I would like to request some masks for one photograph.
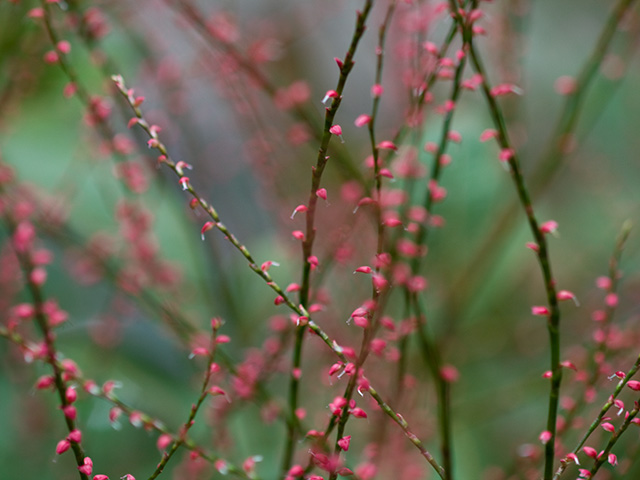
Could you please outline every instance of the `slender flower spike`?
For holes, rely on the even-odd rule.
[[[342,130],[340,126],[336,124],[329,128],[330,133],[339,137],[342,143],[345,143],[342,134]]]
[[[532,309],[532,314],[534,315],[541,316],[545,316],[550,314],[550,312],[548,308],[544,306],[533,306]]]

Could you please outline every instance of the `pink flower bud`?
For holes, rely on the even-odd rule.
[[[215,223],[211,221],[207,221],[203,226],[201,230],[201,237],[204,242],[204,233],[214,228],[215,224]]]
[[[545,430],[539,435],[539,439],[541,443],[546,445],[551,439],[553,435],[552,434],[550,431],[546,430]]]
[[[172,439],[171,435],[165,434],[161,434],[163,435],[160,435],[156,443],[157,448],[161,451],[166,449],[171,443]]]
[[[354,417],[359,418],[367,418],[367,415],[365,411],[358,407],[351,409],[350,412]]]
[[[597,458],[598,454],[597,450],[593,448],[588,446],[584,446],[582,449],[585,454],[589,457],[594,458],[594,459]]]
[[[320,198],[326,201],[327,199],[327,192],[325,188],[321,188],[316,191],[316,195]]]
[[[533,315],[543,316],[551,314],[548,308],[544,306],[533,306],[531,310]]]
[[[74,406],[70,405],[65,405],[62,409],[65,416],[66,417],[71,420],[75,420],[77,416],[77,410]]]
[[[601,424],[601,427],[606,431],[611,433],[615,432],[615,428],[614,425],[608,422],[605,422]]]
[[[69,450],[70,446],[71,446],[70,442],[66,439],[59,441],[56,447],[56,454],[60,455],[68,450]]]
[[[631,389],[635,391],[640,391],[640,381],[636,381],[632,380],[628,382],[627,383],[626,385]]]
[[[515,155],[515,151],[510,148],[506,148],[501,150],[498,156],[499,160],[503,162],[506,162],[510,160]]]
[[[360,128],[368,124],[371,120],[371,116],[366,114],[362,114],[358,116],[354,122],[355,126]]]
[[[307,211],[308,209],[309,208],[305,205],[301,205],[298,205],[294,210],[290,218],[293,219],[297,213],[303,213]]]
[[[378,149],[385,150],[390,150],[397,151],[397,147],[392,141],[387,140],[380,142],[377,146]]]
[[[494,129],[486,129],[481,133],[480,137],[480,141],[482,142],[486,142],[498,136],[498,131]]]
[[[339,439],[337,443],[340,448],[344,451],[348,451],[350,444],[351,436],[349,435]]]
[[[544,223],[540,226],[540,229],[541,233],[545,234],[550,233],[555,233],[557,230],[558,226],[557,222],[551,220]]]
[[[336,98],[339,96],[337,92],[334,90],[328,90],[325,95],[323,99],[322,98],[322,103],[325,104],[331,98]]]
[[[304,469],[302,466],[298,465],[294,465],[289,469],[288,474],[291,477],[302,477],[304,474]]]
[[[378,98],[383,94],[384,90],[381,84],[374,84],[371,88],[371,94],[374,98]]]
[[[67,438],[70,441],[76,443],[81,443],[82,435],[81,431],[77,429],[73,429],[69,434]]]
[[[83,465],[78,467],[78,470],[82,473],[86,475],[91,475],[93,466],[93,463],[90,457],[85,457],[83,461]]]

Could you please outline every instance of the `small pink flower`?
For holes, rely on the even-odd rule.
[[[210,230],[215,227],[215,222],[209,221],[203,225],[203,226],[201,230],[201,237],[204,242],[204,237],[206,232]]]
[[[546,445],[551,439],[553,435],[552,434],[550,431],[546,430],[545,430],[539,435],[539,439],[541,443]]]
[[[578,459],[577,455],[573,453],[569,453],[566,457],[567,461],[571,461],[575,463],[576,465],[580,465],[579,459]]]
[[[579,304],[575,295],[571,292],[567,290],[561,290],[557,292],[557,299],[561,301],[568,300],[573,300],[576,305],[580,305]]]
[[[61,53],[66,54],[70,53],[71,49],[71,45],[68,41],[64,40],[62,40],[58,42],[56,46],[57,50]]]
[[[452,365],[444,365],[440,370],[440,375],[443,380],[448,383],[452,383],[456,382],[459,378],[459,373],[457,369]]]
[[[69,405],[65,405],[67,406],[62,407],[63,412],[65,416],[66,417],[71,420],[75,420],[77,416],[77,410],[75,406]]]
[[[589,457],[596,459],[598,457],[598,453],[596,449],[593,448],[588,446],[584,446],[582,449],[585,454]]]
[[[330,133],[339,137],[342,143],[344,143],[344,139],[342,135],[342,130],[340,126],[336,124],[331,127],[330,127],[329,131]]]
[[[325,104],[331,98],[336,98],[339,96],[337,92],[334,90],[328,90],[322,100],[322,103]]]
[[[67,438],[70,441],[76,443],[81,443],[82,435],[81,431],[77,429],[73,429],[69,434]]]
[[[374,84],[371,88],[371,94],[374,98],[378,98],[383,94],[384,90],[381,84]]]
[[[615,428],[614,425],[608,422],[603,422],[601,425],[602,428],[606,431],[611,433],[615,432]]]
[[[371,120],[371,116],[366,114],[361,114],[355,119],[354,123],[356,127],[362,127],[368,124]]]
[[[543,223],[540,227],[540,229],[541,233],[545,234],[550,233],[554,233],[556,232],[558,228],[558,224],[556,221],[550,220],[548,221]]]
[[[360,266],[362,267],[358,267],[354,272],[355,273],[363,273],[368,274],[372,273],[372,268],[368,266]]]
[[[59,56],[57,52],[53,50],[46,52],[43,58],[45,62],[45,63],[52,64],[56,63],[59,60]]]
[[[166,449],[171,443],[172,439],[171,435],[165,434],[161,434],[163,435],[160,435],[156,443],[157,448],[161,451]]]
[[[453,130],[448,132],[448,137],[452,142],[459,143],[462,141],[462,135],[458,132]]]
[[[533,306],[531,310],[533,315],[544,316],[549,315],[550,313],[549,309],[547,307],[543,306]]]
[[[78,470],[82,473],[86,475],[90,475],[92,472],[93,463],[90,457],[85,457],[83,461],[83,465],[78,467]]]
[[[533,242],[528,242],[524,245],[528,248],[537,253],[538,252],[539,252],[539,245]]]
[[[612,466],[616,466],[618,464],[617,457],[615,454],[611,453],[608,456],[608,461]]]
[[[557,93],[561,95],[569,95],[575,92],[577,85],[577,81],[572,77],[567,75],[558,77],[554,83],[554,88]]]
[[[605,276],[601,276],[596,279],[596,286],[601,289],[604,290],[608,290],[612,287],[612,282],[610,278]]]
[[[515,155],[515,151],[510,148],[506,148],[501,150],[498,156],[499,160],[503,162],[506,162],[510,160]]]
[[[56,454],[60,455],[61,454],[67,451],[71,446],[70,442],[66,439],[59,441],[56,447]]]
[[[306,205],[300,204],[302,205],[298,205],[294,210],[290,218],[293,219],[297,213],[302,213],[307,212],[308,208]]]
[[[631,389],[635,391],[640,391],[640,381],[630,380],[632,381],[628,381],[626,385]]]
[[[302,466],[298,465],[294,465],[289,469],[288,474],[289,476],[294,477],[302,477],[304,474],[304,469]]]
[[[618,295],[614,293],[608,293],[605,298],[605,302],[608,307],[613,308],[617,307],[618,303]]]
[[[321,188],[316,191],[316,195],[320,198],[326,201],[327,199],[327,191],[325,188]]]
[[[350,412],[354,417],[359,418],[367,418],[367,415],[365,411],[358,407],[351,409]]]
[[[351,437],[350,435],[339,439],[337,443],[340,448],[344,451],[348,451],[349,449]]]
[[[397,151],[397,147],[392,141],[386,140],[381,142],[377,145],[378,150],[379,149],[386,150],[390,150]]]

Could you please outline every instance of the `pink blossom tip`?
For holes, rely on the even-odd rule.
[[[550,314],[550,312],[548,308],[544,306],[533,306],[531,310],[533,315],[541,316],[545,316]]]

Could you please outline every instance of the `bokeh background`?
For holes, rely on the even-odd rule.
[[[231,365],[248,365],[274,334],[273,323],[288,323],[288,312],[273,305],[273,292],[246,267],[246,261],[214,230],[200,240],[204,216],[193,213],[172,172],[159,167],[141,132],[126,128],[129,113],[114,91],[108,76],[119,72],[144,100],[145,116],[162,127],[161,137],[173,156],[194,166],[189,178],[257,259],[279,262],[270,272],[282,286],[300,279],[301,254],[290,230],[302,229],[304,216],[289,217],[295,206],[306,202],[318,144],[315,131],[294,116],[298,107],[321,127],[324,93],[335,86],[338,72],[333,58],[345,55],[360,1],[203,1],[196,5],[215,35],[209,38],[176,1],[120,1],[68,2],[64,9],[49,6],[58,34],[71,43],[70,61],[88,91],[104,98],[123,153],[137,165],[146,181],[122,188],[133,176],[117,167],[97,131],[87,125],[83,104],[62,94],[68,79],[58,66],[42,61],[51,44],[40,20],[27,17],[36,2],[0,2],[0,156],[14,171],[18,183],[10,193],[36,205],[40,240],[54,255],[45,289],[69,314],[70,320],[57,330],[59,350],[79,364],[88,379],[120,381],[119,398],[177,430],[197,395],[203,363],[190,357],[194,328],[206,331],[211,317],[223,317],[231,343],[220,348]],[[571,144],[548,174],[540,167],[552,154],[567,98],[558,92],[558,77],[577,77],[588,63],[614,4],[597,0],[499,1],[482,4],[485,35],[476,38],[492,84],[514,83],[523,93],[499,99],[526,178],[531,180],[535,210],[540,220],[554,219],[560,225],[558,237],[550,238],[552,267],[559,286],[575,293],[581,305],[562,304],[563,358],[587,369],[595,329],[592,314],[605,300],[594,279],[606,273],[622,223],[640,219],[640,108],[639,11],[633,6],[620,25],[583,98]],[[526,478],[539,466],[539,435],[546,423],[548,346],[544,320],[530,315],[531,305],[544,304],[544,290],[534,255],[523,246],[531,239],[509,175],[497,159],[497,145],[478,141],[481,132],[492,125],[480,92],[463,92],[452,124],[464,140],[447,148],[453,160],[441,179],[448,198],[435,208],[446,224],[431,233],[424,268],[428,325],[445,361],[461,374],[452,391],[453,427],[457,479]],[[316,278],[317,299],[330,299],[315,320],[331,335],[356,348],[360,330],[344,322],[370,293],[369,283],[351,272],[375,253],[375,230],[364,208],[354,214],[353,178],[372,179],[364,161],[371,151],[365,131],[352,125],[358,114],[370,112],[377,33],[387,2],[376,2],[336,119],[343,127],[345,144],[332,140],[325,180],[329,202],[320,205],[317,250],[322,265]],[[16,348],[4,339],[0,343],[0,466],[1,478],[65,479],[77,476],[71,455],[55,456],[55,445],[66,433],[52,394],[34,391],[35,379],[48,372],[47,364],[25,364]],[[193,429],[193,437],[238,464],[254,454],[264,457],[257,470],[262,478],[276,478],[284,439],[284,424],[267,416],[285,405],[290,343],[285,343],[265,385],[268,395],[244,400],[236,393],[230,406],[212,400]],[[377,138],[391,139],[403,123],[408,106],[408,73],[424,40],[440,45],[451,23],[430,1],[399,2],[388,35]],[[78,403],[83,440],[99,471],[116,478],[127,473],[146,479],[160,459],[155,434],[133,426],[123,416],[115,427],[108,419],[109,403],[84,395]],[[624,250],[609,372],[629,369],[639,352],[640,254],[635,227]],[[304,354],[302,396],[310,429],[323,427],[328,405],[345,384],[325,374],[335,359],[314,338]],[[416,343],[410,340],[406,369],[411,379],[400,410],[432,451],[437,452],[433,389]],[[416,450],[389,424],[378,478],[436,478]],[[151,278],[139,278],[143,265],[127,238],[119,207],[125,201],[142,203],[151,215],[145,236]],[[433,160],[421,147],[439,138],[443,118],[427,106],[423,126],[410,130],[390,165],[414,151],[426,167]],[[2,232],[2,316],[27,297],[11,267],[6,230]],[[602,478],[637,478],[640,468],[630,463],[639,452],[638,431],[633,429],[616,448],[621,466],[600,472]],[[372,454],[365,450],[382,418],[372,415],[355,428],[346,464],[352,469]],[[193,465],[185,452],[163,475],[174,478],[222,478],[210,465]],[[395,363],[392,354],[369,360],[384,396],[393,398]],[[588,423],[615,386],[603,377],[581,417]],[[562,394],[576,400],[585,394],[577,374],[567,370]],[[272,96],[231,53],[238,52],[275,88]],[[444,101],[452,82],[443,79],[434,84],[434,105]],[[399,294],[388,305],[388,314],[402,320],[402,298]],[[562,443],[572,448],[583,429],[570,430]],[[96,252],[108,251],[109,268],[96,266]],[[293,84],[301,101],[293,108],[289,103]],[[232,392],[231,373],[220,380]],[[400,177],[389,188],[407,188]],[[304,459],[305,445],[299,445],[298,458]],[[132,275],[139,288],[126,287]],[[78,19],[88,30],[78,35]],[[603,448],[598,432],[592,444]]]

